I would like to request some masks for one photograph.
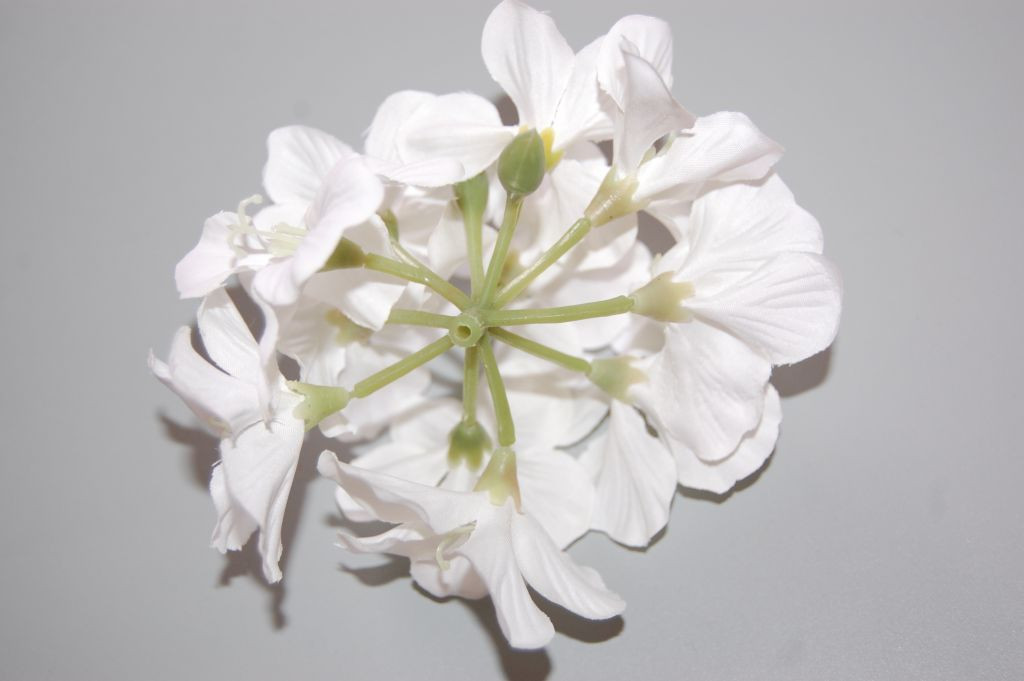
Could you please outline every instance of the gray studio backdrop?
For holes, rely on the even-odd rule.
[[[198,238],[203,218],[258,190],[266,132],[293,121],[318,126],[356,144],[383,97],[402,88],[499,94],[478,57],[480,30],[491,3],[469,2],[0,1],[0,302],[3,314],[2,462],[0,466],[0,675],[5,679],[457,679],[1024,679],[1022,551],[1021,348],[1022,19],[1019,2],[543,2],[579,48],[625,13],[659,14],[675,27],[675,93],[695,113],[742,110],[788,149],[780,172],[826,231],[826,251],[843,269],[847,290],[841,334],[832,351],[777,374],[786,416],[776,455],[755,481],[723,500],[678,495],[668,531],[648,552],[627,551],[594,534],[571,549],[577,560],[596,566],[630,606],[622,619],[595,626],[555,613],[560,633],[546,652],[514,653],[502,646],[488,605],[430,601],[412,588],[400,565],[361,571],[332,545],[335,518],[330,483],[316,478],[310,457],[299,473],[288,519],[284,586],[268,589],[252,571],[251,555],[226,559],[206,547],[214,516],[204,486],[216,452],[183,406],[146,373],[146,351],[166,353],[173,330],[191,322],[195,306],[176,300],[172,267]]]

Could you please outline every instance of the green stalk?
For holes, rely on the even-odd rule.
[[[462,391],[464,420],[469,423],[476,423],[477,399],[477,394],[479,374],[479,349],[475,346],[465,348],[464,379]]]
[[[519,218],[524,196],[509,194],[506,200],[505,211],[502,224],[499,231],[494,249],[486,273],[483,287],[476,299],[484,309],[489,306],[497,288],[500,277],[503,270],[510,246]]]
[[[584,359],[564,353],[548,346],[503,329],[489,329],[490,335],[515,348],[570,370],[587,374],[591,371],[591,363]]]
[[[558,307],[530,309],[502,310],[493,310],[483,313],[483,322],[489,326],[499,326],[560,323],[592,318],[617,315],[629,312],[634,307],[634,300],[628,296],[619,296],[614,298],[594,302]]]
[[[386,323],[423,326],[429,327],[449,329],[455,317],[423,311],[398,308],[393,308]]]
[[[395,381],[442,354],[453,346],[452,340],[446,335],[416,352],[355,384],[351,391],[352,397],[363,398]]]
[[[366,253],[364,267],[371,270],[380,272],[416,283],[426,285],[461,309],[465,309],[470,303],[468,296],[452,284],[437,275],[425,267],[407,264],[382,255]]]
[[[516,439],[514,425],[506,391],[493,351],[489,338],[486,334],[479,342],[479,347],[495,412],[497,423],[497,439],[500,446],[512,446]]]
[[[564,235],[532,264],[521,272],[499,291],[494,303],[495,308],[503,307],[516,298],[531,283],[557,261],[588,234],[592,226],[590,219],[583,217],[576,221]]]

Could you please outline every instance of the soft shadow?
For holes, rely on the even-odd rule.
[[[773,451],[759,469],[747,477],[736,483],[730,490],[723,494],[718,494],[702,490],[697,490],[680,487],[678,493],[687,498],[717,503],[721,503],[727,500],[733,495],[746,489],[756,483],[769,467],[774,459],[777,449]]]
[[[477,600],[458,599],[478,620],[493,641],[505,676],[510,681],[542,681],[548,678],[552,670],[551,658],[545,650],[519,650],[511,647],[501,631],[497,621],[492,602],[489,597]]]
[[[638,237],[641,242],[648,247],[653,254],[663,254],[672,248],[677,242],[668,229],[657,219],[645,212],[639,212],[638,217]]]
[[[373,587],[385,585],[408,576],[410,568],[408,559],[391,555],[385,555],[386,562],[381,564],[362,567],[353,567],[343,564],[339,564],[339,570],[354,577],[364,585]]]
[[[788,397],[808,391],[822,384],[828,376],[831,366],[833,347],[830,347],[815,355],[796,364],[776,367],[773,371],[771,381],[782,397]]]
[[[502,93],[494,97],[492,101],[498,112],[502,124],[508,126],[515,125],[519,122],[517,110],[515,104],[507,94]]]
[[[193,482],[200,487],[208,488],[212,467],[219,458],[217,452],[218,440],[205,430],[197,426],[188,426],[178,422],[163,413],[159,413],[158,417],[164,430],[165,436],[174,443],[185,446],[189,451],[187,467]]]

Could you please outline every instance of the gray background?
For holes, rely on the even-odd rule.
[[[826,230],[827,252],[843,269],[847,290],[841,336],[832,351],[778,374],[786,418],[777,454],[756,481],[722,501],[679,495],[667,533],[646,553],[627,551],[594,534],[571,549],[577,560],[596,566],[630,604],[624,619],[593,627],[556,613],[560,633],[545,652],[513,654],[499,643],[489,605],[434,602],[415,592],[398,565],[355,574],[338,569],[345,555],[333,546],[331,485],[303,467],[289,508],[284,587],[269,589],[254,576],[250,553],[227,560],[206,546],[214,515],[204,485],[215,453],[188,413],[145,369],[146,349],[165,355],[174,329],[191,321],[195,305],[176,300],[172,266],[196,241],[204,217],[259,189],[265,134],[277,125],[303,121],[357,143],[382,97],[401,88],[498,94],[478,56],[479,33],[491,3],[421,2],[2,2],[0,6],[0,205],[3,217],[0,276],[4,355],[0,475],[0,674],[5,679],[409,678],[774,679],[1016,679],[1024,677],[1021,413],[1021,302],[1022,14],[1016,3],[544,2],[577,48],[628,12],[663,16],[675,27],[676,94],[692,111],[741,110],[789,149],[780,172]]]

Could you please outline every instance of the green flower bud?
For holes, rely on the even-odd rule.
[[[543,180],[546,170],[545,146],[543,140],[536,130],[531,129],[516,136],[502,152],[498,160],[498,176],[508,195],[525,196],[534,192],[540,185]]]
[[[488,199],[489,183],[486,173],[480,173],[474,177],[454,185],[454,193],[460,210],[465,217],[473,221],[478,221],[485,211]]]
[[[489,451],[493,445],[485,428],[478,422],[469,422],[464,420],[455,426],[449,436],[448,462],[451,467],[456,467],[459,463],[464,461],[470,470],[477,470],[481,464],[485,451]]]

